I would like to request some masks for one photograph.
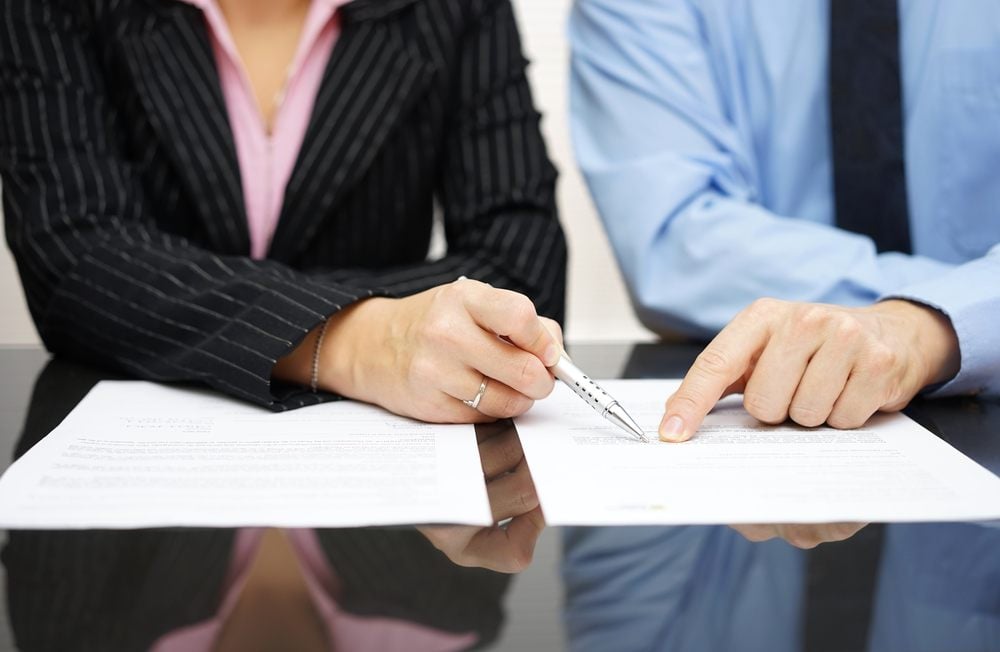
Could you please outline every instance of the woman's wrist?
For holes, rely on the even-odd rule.
[[[374,298],[361,301],[343,309],[312,329],[292,351],[277,361],[272,370],[272,378],[301,385],[319,391],[328,391],[354,398],[362,398],[360,388],[364,386],[365,368],[364,362],[367,357],[377,354],[372,349],[376,346],[379,338],[377,331],[384,325],[375,314],[385,308],[381,304],[392,300]]]
[[[329,322],[325,321],[312,329],[292,351],[277,360],[272,370],[272,379],[279,380],[308,387],[311,383],[313,355],[317,348],[320,330]]]
[[[385,329],[391,327],[392,319],[387,311],[396,300],[378,297],[363,300],[345,308],[329,319],[319,356],[318,383],[320,388],[347,397],[373,402],[376,397],[365,390],[378,382],[370,377],[378,357],[384,354]]]

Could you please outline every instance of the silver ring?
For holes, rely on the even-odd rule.
[[[477,393],[472,400],[462,400],[462,402],[470,408],[478,410],[478,407],[485,393],[488,382],[488,378],[484,376]]]

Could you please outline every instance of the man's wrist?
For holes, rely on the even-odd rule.
[[[945,382],[957,374],[960,366],[960,353],[957,335],[949,317],[937,309],[918,302],[904,299],[889,299],[875,304],[883,310],[890,313],[901,319],[911,327],[911,346],[923,364],[922,380],[922,388]]]

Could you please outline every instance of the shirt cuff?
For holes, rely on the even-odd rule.
[[[955,269],[955,265],[918,255],[911,255],[894,252],[878,253],[878,266],[885,276],[888,288],[907,288],[938,277]]]
[[[929,394],[936,396],[967,394],[1000,394],[1000,329],[997,322],[1000,317],[1000,262],[983,257],[933,278],[917,282],[880,297],[880,300],[901,299],[921,304],[939,311],[948,317],[956,333],[960,349],[960,369],[957,375],[943,384],[929,388]]]

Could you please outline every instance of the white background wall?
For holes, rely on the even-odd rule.
[[[7,247],[5,245],[0,248],[0,345],[13,344],[23,345],[28,344],[34,344],[39,341],[25,303],[15,265]]]
[[[573,162],[567,118],[567,74],[569,54],[565,36],[566,15],[572,0],[513,0],[518,14],[527,55],[533,62],[530,71],[536,102],[544,114],[543,127],[552,157],[561,173],[558,192],[561,217],[569,239],[570,265],[567,330],[569,338],[575,341],[607,341],[651,338],[649,333],[638,324],[632,313],[620,275],[582,180]],[[0,344],[37,344],[38,339],[27,311],[14,266],[7,248],[3,246],[0,255]]]
[[[573,158],[568,125],[568,77],[569,51],[566,36],[566,21],[572,0],[513,0],[520,24],[525,51],[532,63],[529,72],[536,102],[544,116],[542,126],[549,148],[549,152],[560,172],[558,192],[560,215],[569,241],[570,259],[567,331],[568,338],[575,341],[601,341],[651,339],[652,335],[641,326],[633,315],[622,280],[606,237]]]

